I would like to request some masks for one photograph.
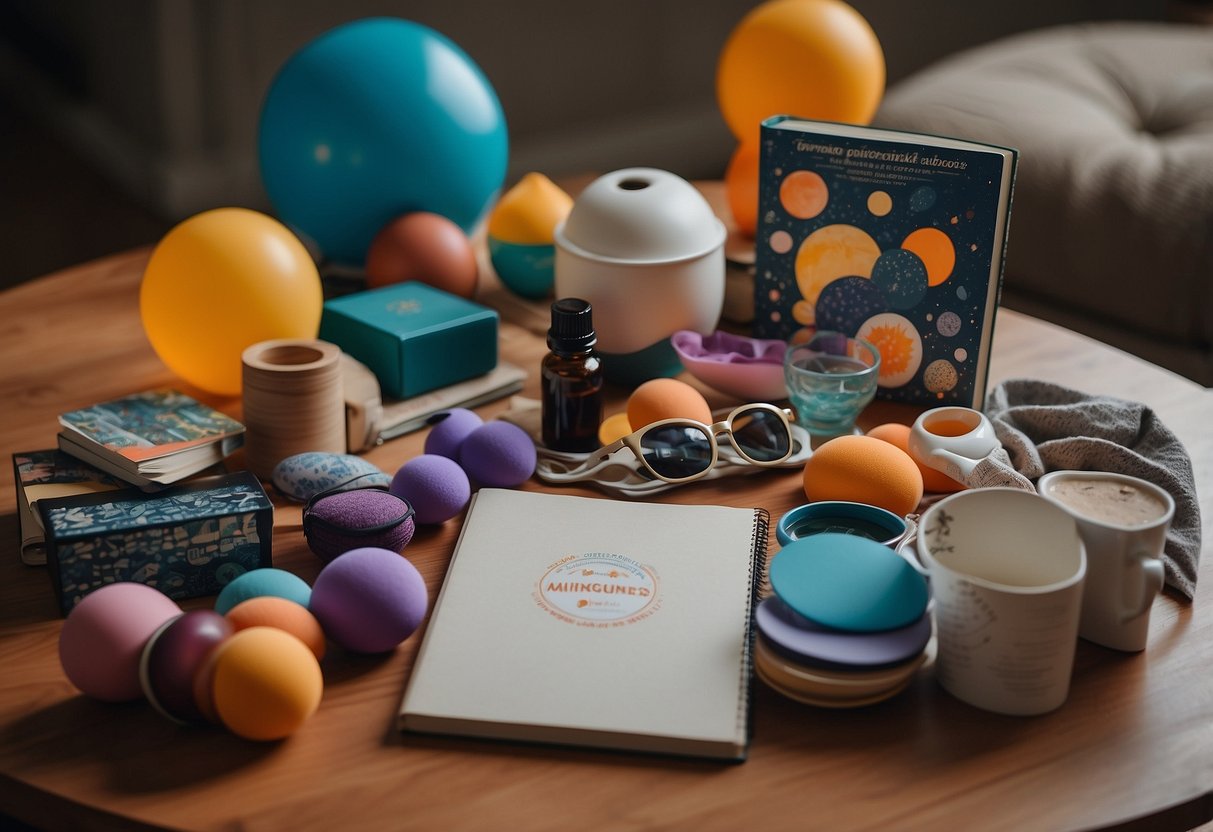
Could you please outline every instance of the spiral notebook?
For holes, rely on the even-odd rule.
[[[474,497],[401,705],[399,726],[406,731],[742,760],[748,748],[753,603],[765,562],[769,516],[761,509],[635,502],[484,488]]]

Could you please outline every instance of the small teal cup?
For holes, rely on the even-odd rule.
[[[784,514],[777,523],[776,536],[781,546],[785,546],[795,540],[823,533],[840,533],[869,539],[890,547],[896,547],[906,534],[909,527],[905,520],[885,509],[867,504],[843,501],[822,501],[799,506]]]
[[[878,350],[866,341],[831,331],[818,331],[808,342],[790,346],[784,356],[784,371],[789,397],[796,413],[798,423],[811,434],[819,436],[834,436],[854,433],[857,415],[874,399],[879,375],[880,357]]]

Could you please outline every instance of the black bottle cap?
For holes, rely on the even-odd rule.
[[[592,321],[592,308],[588,301],[578,298],[563,298],[551,303],[551,325],[548,333],[547,342],[550,349],[557,352],[567,353],[586,352],[593,348],[597,340]]]

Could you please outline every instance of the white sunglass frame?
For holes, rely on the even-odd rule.
[[[589,469],[604,462],[611,456],[626,447],[631,451],[645,471],[657,479],[674,484],[686,483],[706,476],[717,464],[719,457],[719,444],[716,437],[722,433],[727,435],[730,443],[737,454],[751,464],[766,467],[778,466],[794,453],[795,439],[791,430],[791,410],[766,403],[751,403],[735,407],[725,419],[709,425],[689,418],[670,418],[651,423],[594,452],[585,462],[583,467]],[[712,453],[710,462],[703,470],[685,477],[677,478],[664,475],[654,469],[645,458],[639,439],[651,430],[671,425],[683,425],[700,429],[707,436]],[[740,414],[760,410],[772,413],[780,419],[787,436],[787,450],[780,458],[769,460],[757,460],[745,453],[737,443],[732,427],[734,421]]]

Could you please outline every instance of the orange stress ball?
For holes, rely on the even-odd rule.
[[[241,737],[254,740],[275,740],[283,738],[295,732],[320,705],[323,686],[322,672],[312,651],[296,637],[279,629],[263,626],[254,626],[234,633],[217,652],[210,681],[214,710],[227,728]]]
[[[472,245],[460,227],[442,215],[425,212],[413,212],[396,218],[383,227],[374,238],[367,253],[366,270],[368,285],[375,288],[401,282],[416,280],[455,295],[470,298],[474,295],[478,276],[478,265]]]
[[[964,490],[966,486],[943,473],[918,461],[909,450],[910,426],[897,423],[888,423],[873,428],[866,432],[868,436],[890,443],[910,455],[918,467],[923,479],[924,491],[933,493],[952,492]]]
[[[805,465],[803,475],[804,492],[809,501],[837,500],[875,505],[901,516],[914,512],[923,495],[923,481],[917,465],[909,455],[888,442],[870,436],[844,435],[829,440],[816,449]]]
[[[630,396],[627,403],[627,421],[634,431],[660,420],[675,418],[689,418],[708,425],[712,423],[711,409],[703,395],[689,384],[672,378],[658,378],[643,382]]]

